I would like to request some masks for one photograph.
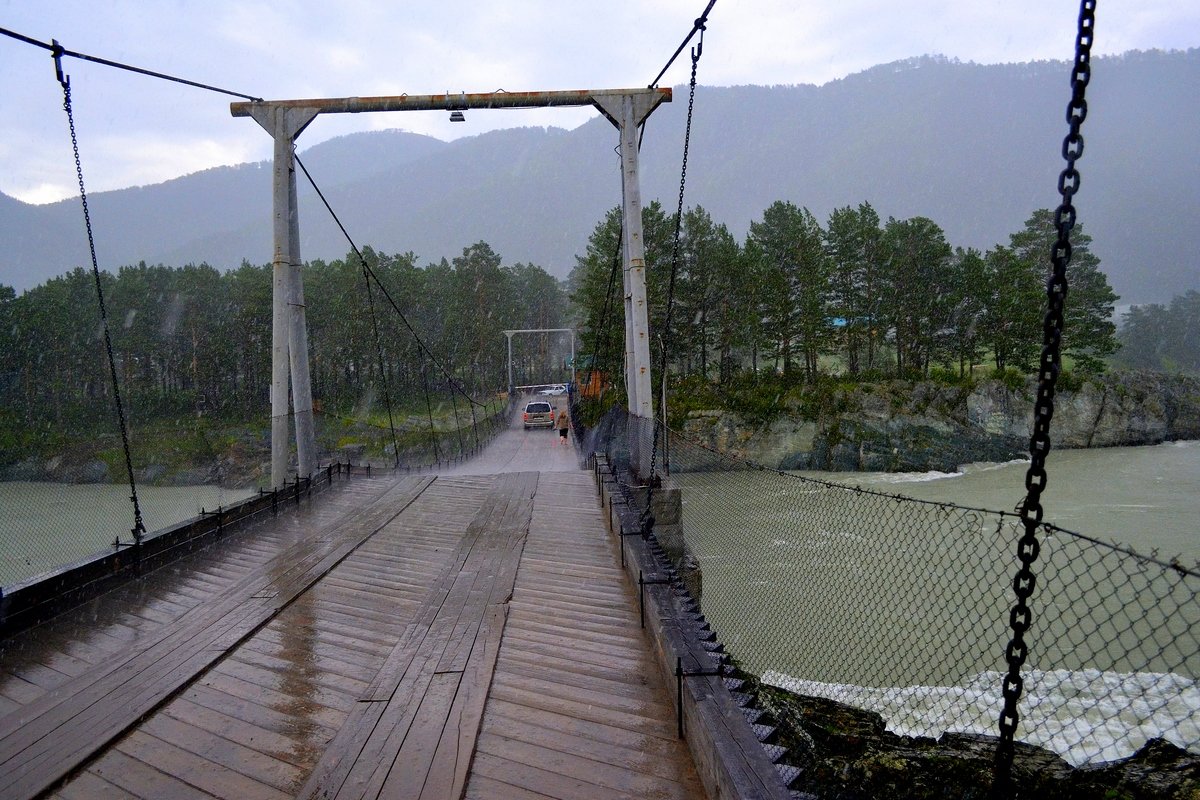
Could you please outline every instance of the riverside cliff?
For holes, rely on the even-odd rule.
[[[963,387],[925,381],[901,381],[856,385],[834,390],[818,414],[806,413],[802,396],[789,393],[780,400],[782,412],[768,422],[755,425],[728,411],[691,411],[682,428],[683,436],[718,450],[774,468],[849,471],[955,471],[961,464],[1027,458],[1036,381],[1033,376],[1021,382],[988,379]],[[1050,434],[1055,448],[1075,448],[1150,445],[1167,441],[1200,438],[1200,378],[1143,372],[1118,372],[1085,380],[1080,385],[1059,387]]]

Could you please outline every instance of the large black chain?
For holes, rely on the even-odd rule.
[[[1048,308],[1044,320],[1038,383],[1030,448],[1031,462],[1025,481],[1027,495],[1019,508],[1025,533],[1018,542],[1017,555],[1021,565],[1012,584],[1017,600],[1010,614],[1011,639],[1006,650],[1008,671],[1003,680],[1002,691],[1004,702],[999,721],[1000,740],[996,751],[993,796],[1007,797],[1012,795],[1011,770],[1014,753],[1014,738],[1019,720],[1017,706],[1024,687],[1020,672],[1029,652],[1024,637],[1031,625],[1032,613],[1028,603],[1037,582],[1031,568],[1039,554],[1040,546],[1036,534],[1042,522],[1043,510],[1040,499],[1047,480],[1045,461],[1051,447],[1049,430],[1054,411],[1055,388],[1061,365],[1061,346],[1065,301],[1068,292],[1067,269],[1071,256],[1070,234],[1075,224],[1076,214],[1072,199],[1080,184],[1080,175],[1075,165],[1083,150],[1082,124],[1087,114],[1085,91],[1090,79],[1090,51],[1093,39],[1095,0],[1082,0],[1071,81],[1072,96],[1066,112],[1069,131],[1063,142],[1062,153],[1067,165],[1057,180],[1061,201],[1055,213],[1057,239],[1051,250],[1052,271],[1047,281]]]
[[[133,470],[127,425],[122,400],[107,316],[101,278],[96,251],[73,114],[69,76],[64,75],[60,61],[65,52],[56,40],[53,44],[52,55],[55,61],[56,76],[64,91],[63,108],[67,115],[79,189],[99,307],[101,325],[107,356],[131,494],[130,498],[134,509],[134,525],[131,531],[135,544],[139,544],[145,531]],[[120,545],[119,539],[114,543]]]
[[[664,322],[664,343],[661,359],[660,378],[664,383],[667,379],[668,351],[666,344],[670,336],[674,291],[678,267],[688,159],[693,115],[698,63],[702,53],[705,27],[703,17],[695,23],[701,35],[696,47],[691,50],[691,69],[688,104],[677,211],[675,221],[671,262]],[[651,506],[660,435],[660,427],[655,424],[649,474],[646,478],[647,484],[647,500],[643,518],[643,530],[648,531],[653,525]],[[666,409],[663,408],[662,430],[667,426]]]

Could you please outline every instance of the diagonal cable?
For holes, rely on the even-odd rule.
[[[158,72],[63,48],[56,40],[46,43],[5,28],[0,28],[0,34],[50,51],[56,59],[67,56],[155,78],[257,102],[262,102],[262,98]]]
[[[295,160],[347,241],[363,267],[379,288],[404,325],[428,357],[445,377],[449,383],[451,390],[461,395],[470,403],[477,406],[482,405],[462,389],[418,334],[378,276],[370,267],[338,216],[313,178],[299,157],[295,154]]]
[[[709,0],[709,1],[701,16],[694,21],[693,27],[659,73],[649,85],[648,88],[655,88],[663,76],[682,52],[696,34],[704,31],[707,21],[708,16],[715,4],[716,0]]]

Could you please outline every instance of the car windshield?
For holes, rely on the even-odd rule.
[[[526,413],[542,413],[551,411],[551,404],[544,402],[534,402],[528,404],[526,408]]]

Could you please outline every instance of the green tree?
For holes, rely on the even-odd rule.
[[[1011,366],[1027,371],[1034,369],[1041,342],[1041,323],[1044,300],[1044,281],[1035,268],[1021,259],[1009,248],[998,246],[984,256],[987,298],[982,318],[982,343],[991,350],[996,368],[1002,370]]]
[[[1118,298],[1099,266],[1101,261],[1090,249],[1092,238],[1084,232],[1082,224],[1077,224],[1071,234],[1072,256],[1067,268],[1068,292],[1064,315],[1063,354],[1073,356],[1077,368],[1089,372],[1101,372],[1104,368],[1104,359],[1117,350],[1116,327],[1113,321],[1115,303]],[[1051,252],[1057,237],[1053,212],[1047,209],[1038,209],[1026,221],[1023,229],[1010,237],[1010,246],[1017,257],[1044,276],[1043,282],[1052,272]]]
[[[706,378],[709,372],[710,354],[715,348],[720,352],[727,352],[731,345],[722,339],[722,334],[729,335],[728,326],[722,329],[721,322],[729,322],[729,307],[733,300],[729,293],[741,290],[729,277],[736,270],[737,244],[725,225],[714,223],[708,211],[698,206],[684,213],[681,237],[681,261],[676,293],[676,330],[668,343],[678,360],[678,368],[689,374],[695,370]]]
[[[952,282],[951,286],[949,327],[950,341],[946,350],[957,362],[960,377],[970,373],[973,368],[983,358],[983,324],[989,299],[987,269],[987,264],[981,253],[973,248],[956,248],[949,264]]]
[[[824,233],[811,212],[784,201],[777,201],[766,210],[761,221],[751,222],[746,250],[758,260],[762,278],[761,286],[766,292],[763,310],[777,355],[782,358],[784,375],[791,374],[793,353],[798,350],[804,359],[804,375],[809,382],[816,379],[819,355],[830,350],[832,343],[830,263],[824,248]]]
[[[862,203],[856,209],[848,206],[833,210],[827,225],[826,239],[831,265],[832,313],[843,321],[842,342],[848,372],[855,376],[862,368],[873,369],[880,336],[878,321],[880,305],[883,295],[879,282],[881,276],[882,232],[878,215],[869,203]]]
[[[625,356],[624,315],[624,281],[621,250],[622,216],[620,207],[610,210],[594,229],[583,255],[576,255],[576,264],[568,280],[571,301],[584,331],[583,338],[587,352],[597,359],[595,368],[605,373],[614,384],[624,385],[623,365]],[[668,217],[656,200],[642,208],[643,244],[645,254],[649,321],[652,337],[661,332],[665,317],[666,298],[674,224],[673,217]]]
[[[1117,359],[1121,364],[1134,368],[1170,372],[1200,373],[1200,291],[1191,290],[1173,298],[1169,305],[1151,304],[1131,307],[1123,316],[1119,334],[1120,348]]]
[[[514,304],[509,294],[510,286],[501,267],[502,259],[486,242],[480,241],[464,249],[462,255],[453,259],[455,304],[452,317],[456,335],[449,341],[445,356],[450,364],[477,363],[504,341],[502,331],[512,324],[511,318],[506,319],[503,312],[512,308]]]
[[[881,304],[882,315],[894,337],[897,376],[926,374],[931,361],[944,360],[945,330],[950,326],[952,282],[948,266],[952,253],[941,228],[929,218],[915,217],[907,220],[889,219],[884,228],[883,245],[886,256],[885,298]]]

